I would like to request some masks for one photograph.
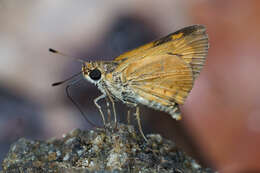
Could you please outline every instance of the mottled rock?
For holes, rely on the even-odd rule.
[[[147,135],[148,143],[137,133],[136,133],[132,125],[117,124],[117,128],[114,124],[110,124],[104,129],[99,129],[88,131],[84,131],[76,129],[66,134],[60,139],[53,138],[49,140],[45,141],[30,140],[22,138],[12,145],[7,155],[2,164],[3,172],[14,173],[31,173],[38,172],[36,173],[46,172],[53,173],[64,172],[87,173],[91,172],[102,173],[133,172],[144,173],[153,173],[157,172],[164,173],[168,172],[175,173],[212,173],[213,171],[209,169],[200,167],[192,158],[188,156],[172,142],[161,137],[160,135],[156,134]]]

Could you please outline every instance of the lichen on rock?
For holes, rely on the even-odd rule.
[[[82,172],[86,173],[91,172],[109,173],[124,172],[153,173],[157,172],[164,173],[168,172],[177,173],[212,173],[213,171],[207,168],[202,168],[192,158],[188,156],[172,142],[156,134],[147,135],[147,142],[138,134],[135,132],[134,127],[130,125],[119,124],[116,125],[112,123],[106,126],[106,128],[100,128],[88,131],[83,131],[79,129],[76,129],[66,134],[60,139],[53,138],[46,141],[29,140],[24,138],[22,138],[12,145],[9,152],[4,160],[2,164],[3,172],[58,172]]]

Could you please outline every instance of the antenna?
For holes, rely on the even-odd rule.
[[[57,86],[62,84],[76,77],[82,73],[82,71],[79,72],[64,80],[59,82],[53,83],[52,86]]]
[[[71,58],[73,57],[63,53],[51,48],[49,48],[49,52],[56,54],[58,54],[62,56]],[[82,63],[86,62],[80,58],[76,57],[74,57],[76,60]]]

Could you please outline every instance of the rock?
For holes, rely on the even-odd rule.
[[[133,126],[129,125],[119,124],[115,127],[115,124],[108,124],[106,128],[87,131],[76,129],[66,134],[60,139],[53,138],[46,141],[29,140],[24,138],[19,139],[16,143],[12,144],[11,148],[2,164],[3,172],[14,173],[32,173],[36,172],[39,173],[43,172],[54,173],[62,172],[79,173],[112,173],[127,172],[150,173],[157,172],[164,173],[168,172],[175,173],[212,173],[213,171],[207,168],[203,168],[194,160],[186,154],[172,142],[156,134],[147,135],[147,142],[138,134],[135,131]]]

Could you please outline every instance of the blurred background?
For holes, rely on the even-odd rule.
[[[176,122],[168,114],[141,107],[141,116],[145,133],[161,133],[164,137],[174,140],[188,153],[195,157],[203,164],[217,169],[221,173],[260,172],[260,94],[259,90],[260,80],[260,60],[259,56],[260,34],[260,0],[205,0],[187,1],[169,0],[159,1],[131,0],[123,1],[119,0],[109,1],[105,0],[93,1],[80,0],[76,1],[47,0],[43,1],[23,0],[0,0],[0,162],[8,151],[11,143],[21,137],[43,140],[52,137],[60,137],[74,128],[93,129],[91,125],[84,121],[79,112],[66,97],[65,86],[50,87],[52,83],[65,79],[80,71],[81,64],[71,58],[62,57],[48,52],[49,46],[72,56],[88,60],[111,60],[123,52],[168,34],[183,27],[194,24],[202,24],[206,26],[209,35],[210,47],[205,67],[196,81],[193,89],[182,109],[184,120]],[[72,87],[70,92],[74,99],[79,102],[89,118],[98,125],[102,125],[102,121],[92,100],[101,94],[93,84],[83,81]],[[119,110],[121,122],[125,122],[126,110]],[[127,106],[117,103],[118,109]],[[100,103],[105,107],[104,102]]]

